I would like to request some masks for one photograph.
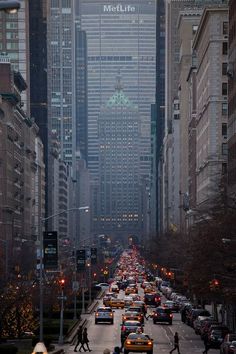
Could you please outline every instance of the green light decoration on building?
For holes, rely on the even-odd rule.
[[[106,107],[111,108],[117,107],[132,108],[137,108],[137,106],[135,106],[125,94],[123,91],[123,87],[122,87],[120,74],[119,72],[116,79],[115,92],[107,101]]]

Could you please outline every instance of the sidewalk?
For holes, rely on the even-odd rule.
[[[87,309],[86,307],[85,314],[81,315],[81,316],[80,320],[78,320],[68,335],[64,337],[64,343],[63,345],[55,344],[55,349],[51,352],[49,353],[54,354],[62,354],[72,352],[75,344],[77,331],[79,326],[80,325],[85,326],[87,322],[86,314],[91,314],[97,306],[98,305],[98,301],[102,296],[104,292],[105,291],[101,290],[96,299],[93,300],[93,301]]]

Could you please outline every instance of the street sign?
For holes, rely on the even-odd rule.
[[[90,254],[91,260],[91,264],[96,264],[97,262],[97,248],[91,248],[91,253]]]
[[[44,255],[43,259],[44,263],[44,268],[45,270],[54,269],[58,268],[58,247],[57,232],[55,231],[52,231],[48,232],[44,232],[43,235],[43,249]]]
[[[74,292],[79,290],[79,282],[77,281],[73,281],[72,285],[72,289]]]
[[[83,270],[85,269],[86,261],[86,253],[85,249],[80,249],[76,251],[76,259],[77,267],[77,271]]]

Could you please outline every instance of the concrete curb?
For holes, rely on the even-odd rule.
[[[86,310],[85,314],[91,314],[98,305],[98,303],[100,302],[96,301],[92,303]]]

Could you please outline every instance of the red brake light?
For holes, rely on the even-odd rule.
[[[170,314],[171,319],[173,316],[173,314]]]
[[[148,345],[152,345],[152,342],[150,341],[148,341]]]

